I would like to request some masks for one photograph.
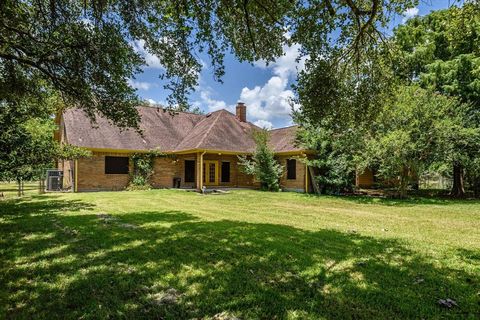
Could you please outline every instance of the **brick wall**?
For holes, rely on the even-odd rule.
[[[78,161],[77,186],[79,191],[120,190],[125,189],[129,182],[130,178],[130,174],[105,174],[105,156],[130,156],[129,154],[121,153],[94,153],[91,158],[79,159]],[[196,188],[195,183],[185,183],[185,160],[197,160],[197,154],[190,154],[188,155],[179,155],[175,158],[168,157],[155,159],[151,181],[153,187],[158,188],[169,188],[173,186],[173,178],[178,176],[181,180],[181,187],[186,188]],[[259,183],[254,181],[253,177],[245,174],[241,171],[238,163],[238,159],[236,155],[205,154],[203,158],[205,161],[209,160],[218,161],[219,175],[219,186],[232,187],[242,187],[259,188]],[[296,159],[296,180],[286,179],[286,170],[282,176],[280,183],[283,189],[297,191],[304,191],[305,185],[305,164],[294,157],[282,156],[278,156],[277,159],[286,169],[286,159]],[[226,161],[230,162],[230,182],[221,182],[221,162]],[[62,163],[62,168],[67,171],[69,167],[73,167],[72,162],[67,161]],[[134,167],[130,161],[130,173]]]
[[[276,158],[279,163],[284,167],[284,171],[280,180],[280,184],[282,189],[290,191],[294,191],[303,192],[305,191],[305,174],[306,176],[305,164],[298,157],[292,156],[277,156]],[[287,159],[296,159],[296,179],[287,179]]]
[[[357,172],[356,177],[356,186],[358,187],[365,188],[369,188],[373,186],[374,182],[374,176],[372,170],[371,170],[367,168],[364,172],[360,173]]]
[[[93,153],[92,157],[78,160],[77,169],[77,179],[78,177],[77,185],[78,191],[88,191],[111,190],[122,190],[126,188],[130,179],[130,174],[105,174],[105,156],[124,156],[128,157],[130,155],[123,153]],[[132,168],[132,164],[131,161],[129,171],[131,172]]]
[[[161,157],[155,159],[153,169],[154,172],[150,180],[151,185],[155,188],[171,188],[173,185],[173,178],[179,176],[179,167],[178,160],[168,157]]]

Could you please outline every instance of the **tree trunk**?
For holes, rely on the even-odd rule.
[[[22,193],[22,189],[21,180],[19,179],[17,179],[18,191],[18,197],[21,197]]]
[[[464,183],[464,172],[463,167],[462,165],[458,163],[454,163],[453,168],[453,184],[451,192],[451,196],[459,198],[461,198],[465,196]]]
[[[407,190],[409,179],[409,171],[407,167],[405,166],[404,166],[400,177],[399,196],[399,197],[403,199],[407,197]]]

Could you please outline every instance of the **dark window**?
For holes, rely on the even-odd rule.
[[[230,162],[222,162],[221,175],[221,182],[230,182]]]
[[[195,182],[195,160],[185,160],[185,182]]]
[[[127,157],[120,157],[106,156],[105,159],[105,174],[128,174],[129,172],[129,158]]]
[[[287,159],[287,179],[294,180],[296,179],[296,160],[294,159]]]

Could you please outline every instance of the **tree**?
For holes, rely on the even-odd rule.
[[[19,101],[32,94],[31,89],[41,90],[45,87],[59,91],[68,106],[81,107],[93,120],[96,111],[122,127],[137,127],[139,118],[135,108],[138,98],[128,82],[138,73],[145,60],[138,51],[145,51],[157,57],[163,69],[160,77],[166,81],[164,88],[170,92],[168,103],[180,109],[188,108],[188,94],[198,85],[198,76],[201,66],[199,52],[209,56],[215,79],[220,80],[224,72],[223,60],[226,52],[232,52],[239,60],[252,62],[259,60],[272,61],[282,53],[282,46],[295,42],[301,44],[304,54],[318,57],[344,46],[348,56],[360,57],[364,47],[382,38],[380,31],[388,22],[393,13],[400,13],[416,4],[417,0],[391,0],[345,1],[341,0],[307,1],[276,0],[272,1],[246,0],[224,1],[209,0],[203,1],[130,1],[126,0],[104,1],[31,1],[5,0],[0,6],[0,92],[14,92],[10,98]]]
[[[422,173],[436,162],[446,161],[446,156],[452,156],[451,145],[453,139],[460,137],[450,135],[458,127],[462,127],[462,117],[457,116],[456,112],[460,109],[460,104],[457,100],[414,86],[400,86],[395,92],[394,96],[386,103],[384,108],[379,114],[373,125],[374,129],[367,143],[365,155],[366,164],[370,167],[377,168],[377,174],[383,181],[392,182],[398,186],[399,195],[405,198],[409,184],[416,183]],[[468,129],[462,129],[462,133],[467,133]]]
[[[465,134],[464,128],[479,127],[480,119],[480,3],[476,2],[467,3],[462,7],[453,6],[447,10],[436,11],[426,16],[412,19],[404,25],[397,28],[394,33],[394,43],[399,50],[394,67],[396,76],[412,83],[417,83],[427,89],[457,98],[467,106],[467,110],[462,111],[464,118],[464,126],[457,126],[457,134],[450,133],[450,137],[457,136],[452,145],[458,147],[457,151],[450,147],[451,154],[447,157],[452,160],[453,182],[452,195],[459,197],[464,195],[464,180],[465,168],[467,171],[476,169],[467,167],[467,163],[472,163],[476,153],[475,148],[458,142],[475,140]],[[473,173],[468,172],[468,176],[473,176]],[[471,151],[470,155],[465,153]]]
[[[29,100],[19,104],[0,102],[0,142],[0,180],[15,180],[18,184],[20,197],[22,190],[23,181],[42,178],[46,168],[54,167],[54,161],[58,159],[73,159],[84,156],[88,156],[89,152],[74,146],[62,145],[53,140],[53,134],[57,128],[51,115],[58,106],[59,101],[58,97],[52,96]],[[44,96],[50,94],[43,91]]]
[[[280,187],[279,185],[279,181],[283,171],[283,167],[275,160],[273,151],[268,147],[269,132],[263,129],[254,132],[253,135],[256,145],[256,149],[251,159],[245,156],[239,156],[239,164],[244,172],[247,174],[252,175],[260,182],[262,190],[273,191],[278,191]]]
[[[315,159],[307,161],[310,166],[318,168],[316,178],[321,187],[321,191],[327,193],[336,193],[353,189],[355,169],[360,169],[360,156],[365,146],[364,141],[372,129],[372,125],[394,85],[393,79],[383,56],[383,48],[371,48],[368,58],[363,59],[356,64],[336,59],[319,58],[317,61],[312,59],[306,63],[305,70],[300,73],[295,89],[297,95],[294,102],[301,107],[294,110],[293,115],[294,121],[301,126],[297,138],[299,144],[308,149],[314,150],[316,154]]]
[[[309,167],[317,168],[315,178],[321,193],[334,194],[351,191],[354,186],[355,171],[359,164],[361,151],[364,144],[363,135],[359,130],[346,130],[342,132],[338,132],[333,130],[331,125],[325,123],[315,126],[305,125],[298,130],[297,138],[301,146],[306,149],[314,151],[314,156],[310,159],[305,160]]]

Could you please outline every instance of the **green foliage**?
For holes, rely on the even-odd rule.
[[[364,142],[380,109],[393,86],[393,79],[379,50],[372,50],[369,58],[356,65],[346,62],[339,63],[335,60],[320,59],[308,62],[305,69],[300,75],[296,87],[297,97],[296,102],[301,106],[293,112],[294,121],[302,127],[297,136],[298,143],[305,148],[315,151],[315,159],[308,161],[309,165],[316,168],[316,178],[322,193],[337,193],[352,190],[355,181],[354,177],[355,171],[361,165],[360,156],[365,146]]]
[[[446,10],[435,11],[423,17],[417,17],[398,27],[395,31],[393,40],[395,45],[400,51],[394,64],[397,76],[407,80],[417,82],[426,88],[459,98],[463,102],[472,104],[480,108],[480,3],[471,2],[459,7],[453,6]]]
[[[154,173],[154,163],[156,158],[161,157],[166,157],[168,156],[162,153],[157,150],[152,150],[146,153],[136,153],[131,156],[131,160],[133,165],[133,171],[131,175],[129,184],[126,190],[146,190],[151,188],[150,179]]]
[[[0,10],[0,93],[8,93],[12,99],[19,101],[47,88],[60,92],[67,105],[82,108],[92,119],[97,111],[121,127],[136,127],[140,118],[133,107],[139,102],[134,89],[128,84],[146,62],[139,52],[144,51],[158,58],[162,67],[160,77],[168,94],[167,103],[179,109],[188,109],[188,96],[198,84],[198,76],[202,67],[200,57],[202,53],[209,56],[214,78],[220,81],[224,73],[224,57],[227,52],[233,53],[240,61],[272,61],[283,53],[283,45],[301,43],[304,53],[316,58],[345,47],[349,57],[365,54],[364,47],[368,47],[382,36],[378,30],[386,26],[394,13],[399,14],[416,5],[418,0],[360,1],[329,0],[324,2],[312,1],[299,2],[287,0],[261,1],[236,0],[227,2],[213,0],[199,1],[131,1],[127,0],[105,1],[26,1],[6,0]]]
[[[256,149],[251,159],[245,156],[239,156],[239,164],[242,170],[247,174],[252,175],[260,182],[262,190],[273,191],[278,191],[280,188],[279,181],[283,171],[283,167],[275,160],[273,152],[268,145],[269,135],[268,130],[259,130],[252,133],[256,143]]]
[[[335,194],[353,190],[355,179],[355,171],[359,162],[359,155],[364,144],[361,133],[356,130],[348,130],[341,132],[336,132],[323,123],[323,126],[317,126],[307,125],[299,129],[297,137],[303,148],[315,151],[314,158],[306,160],[308,166],[316,168],[316,173],[315,178],[320,188],[320,193]]]
[[[374,129],[367,143],[365,158],[369,167],[377,169],[378,176],[383,180],[393,182],[398,186],[400,196],[405,197],[408,185],[415,182],[423,172],[439,161],[450,161],[446,157],[452,155],[451,146],[453,136],[451,134],[457,132],[457,127],[462,127],[461,118],[455,115],[460,108],[460,104],[457,100],[413,86],[401,86],[396,90],[393,98],[387,102],[374,124]]]
[[[462,104],[460,109],[447,115],[443,123],[444,129],[443,136],[443,161],[450,161],[454,180],[452,195],[463,196],[464,190],[463,181],[464,171],[469,178],[471,186],[477,185],[476,179],[480,178],[474,165],[479,157],[478,146],[478,133],[480,127],[480,4],[477,0],[465,4],[461,7],[454,6],[446,10],[435,11],[426,16],[412,19],[404,25],[397,28],[393,39],[395,47],[399,50],[394,62],[394,71],[397,77],[412,83],[416,83],[429,90],[457,98]]]
[[[46,169],[55,167],[55,160],[62,159],[74,159],[91,155],[88,151],[78,147],[66,145],[61,145],[53,139],[54,133],[57,128],[51,116],[59,106],[59,98],[46,92],[43,97],[36,99],[30,99],[18,104],[14,102],[0,102],[0,125],[2,129],[0,133],[0,179],[21,181],[42,178]]]
[[[344,187],[351,173],[347,168],[351,166],[360,170],[371,165],[382,179],[398,184],[402,195],[424,170],[438,170],[454,166],[461,175],[465,166],[465,174],[471,186],[476,185],[478,149],[480,116],[479,102],[480,98],[480,8],[478,2],[470,2],[461,7],[453,6],[447,10],[436,11],[426,16],[410,19],[407,23],[396,28],[393,39],[377,43],[368,43],[362,47],[365,54],[350,64],[344,48],[324,54],[313,56],[300,76],[296,87],[297,103],[302,106],[294,113],[294,120],[305,128],[298,138],[301,143],[317,151],[317,159],[311,164],[319,169],[319,182],[324,185]],[[448,99],[438,94],[455,98]],[[426,90],[421,90],[414,85],[420,86]]]

